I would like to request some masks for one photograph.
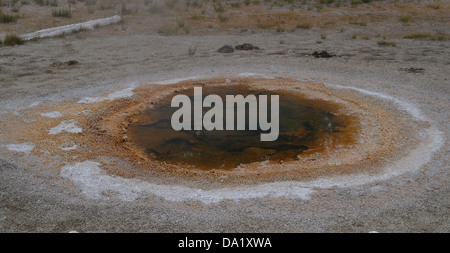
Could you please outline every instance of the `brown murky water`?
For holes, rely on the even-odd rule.
[[[260,141],[260,134],[269,131],[255,130],[211,130],[186,130],[176,131],[172,129],[171,122],[172,114],[180,108],[171,107],[170,103],[173,97],[179,94],[187,94],[193,101],[193,88],[189,89],[181,93],[175,93],[164,98],[158,104],[135,117],[135,123],[131,124],[128,129],[130,141],[146,151],[149,157],[172,164],[191,165],[201,169],[229,169],[234,168],[242,164],[265,161],[272,161],[277,162],[295,160],[305,150],[320,148],[330,148],[344,141],[339,133],[346,130],[347,118],[336,113],[339,106],[323,100],[305,98],[303,95],[283,90],[258,90],[246,85],[234,85],[229,86],[203,87],[203,98],[210,94],[220,95],[224,102],[224,118],[225,114],[225,96],[241,94],[245,96],[252,94],[257,95],[279,95],[280,106],[279,113],[279,135],[277,141],[267,142]],[[210,109],[203,108],[203,114]],[[270,99],[268,104],[270,113]]]

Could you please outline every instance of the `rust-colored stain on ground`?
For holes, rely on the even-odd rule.
[[[88,160],[99,161],[107,172],[124,177],[133,177],[145,174],[154,177],[169,178],[174,177],[189,180],[204,179],[219,180],[224,183],[309,179],[325,176],[361,172],[374,173],[396,153],[407,138],[405,128],[409,124],[407,120],[395,115],[395,111],[380,107],[369,99],[361,97],[354,92],[343,90],[332,90],[320,83],[304,82],[288,79],[278,79],[217,77],[209,79],[185,81],[169,85],[145,84],[136,88],[132,97],[86,104],[65,101],[57,103],[38,106],[25,110],[18,115],[9,114],[3,117],[0,123],[4,133],[1,137],[3,142],[10,143],[33,142],[36,146],[31,153],[42,158],[44,163],[52,164],[47,168],[59,168],[68,163],[81,162]],[[269,147],[275,143],[262,144],[267,146],[259,146],[255,142],[244,140],[248,137],[243,135],[233,143],[235,150],[227,150],[228,142],[220,151],[221,139],[216,136],[216,141],[208,144],[208,139],[197,140],[187,133],[159,129],[142,127],[143,125],[156,124],[162,120],[151,113],[165,106],[174,95],[190,92],[193,87],[202,87],[208,92],[225,91],[232,87],[243,93],[258,92],[266,94],[279,94],[285,97],[291,114],[298,108],[308,108],[303,116],[310,118],[306,121],[284,123],[280,121],[281,135],[284,147]],[[176,160],[176,155],[162,155],[162,150],[171,151],[162,144],[178,135],[182,136],[180,140],[194,143],[202,141],[204,145],[190,147],[210,157],[217,153],[216,158],[203,161],[199,159]],[[63,123],[75,125],[83,130],[78,133],[63,131],[57,134],[50,134],[49,130]],[[57,118],[45,118],[39,114],[52,111],[59,111],[64,116]],[[149,151],[149,145],[155,145],[160,149],[159,156],[154,152]],[[140,131],[144,131],[146,136],[143,140]],[[316,124],[314,129],[310,124]]]

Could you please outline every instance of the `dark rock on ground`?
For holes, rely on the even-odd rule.
[[[411,68],[402,68],[399,70],[407,71],[405,72],[412,73],[422,73],[426,70],[423,68],[409,67]]]
[[[332,55],[325,51],[317,52],[319,51],[314,51],[314,53],[312,55],[317,58],[330,58],[332,57],[336,55]]]
[[[235,49],[238,50],[250,50],[261,49],[258,47],[248,43],[243,43],[245,44],[235,46]]]
[[[68,66],[73,66],[79,64],[79,62],[75,60],[70,60],[66,62],[55,62],[51,64],[51,67]]]
[[[230,45],[225,45],[220,48],[218,50],[219,53],[232,53],[234,52],[234,48]]]

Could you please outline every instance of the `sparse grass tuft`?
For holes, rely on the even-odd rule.
[[[71,18],[72,15],[70,9],[62,8],[58,8],[60,9],[52,9],[52,15],[55,17],[62,17]]]
[[[149,12],[152,14],[161,14],[163,11],[163,9],[159,6],[156,4],[153,5],[149,7]]]
[[[440,8],[440,5],[437,3],[430,3],[425,6],[428,8],[436,9],[436,10]]]
[[[126,4],[122,4],[121,7],[121,15],[129,15],[133,14],[133,11],[131,9],[127,8]]]
[[[13,34],[9,34],[8,36],[7,34],[3,42],[4,45],[7,46],[23,45],[25,42],[24,40],[17,35]]]
[[[363,26],[367,26],[367,23],[363,21],[359,22],[353,21],[349,21],[349,24]]]
[[[312,25],[308,23],[301,23],[303,24],[298,24],[297,23],[296,28],[305,29],[311,29]]]
[[[57,7],[58,5],[58,0],[33,0],[35,3],[36,4],[40,6],[48,6]]]
[[[384,41],[384,40],[382,41],[378,41],[377,44],[381,46],[389,46],[396,47],[396,43],[392,42]]]
[[[169,24],[164,24],[158,28],[158,33],[164,35],[175,35],[178,31],[178,26]]]
[[[219,2],[220,3],[213,6],[213,7],[216,12],[221,13],[225,11],[224,6]]]
[[[195,55],[197,50],[197,46],[193,47],[189,47],[188,52],[189,56],[191,56]]]
[[[411,21],[412,19],[413,18],[409,15],[406,15],[399,18],[399,20],[400,22],[407,23]]]
[[[0,23],[12,23],[17,21],[17,17],[15,16],[4,14],[1,12],[0,13]]]
[[[167,0],[166,3],[166,7],[170,9],[174,9],[176,4],[177,4],[177,0]]]
[[[221,15],[218,15],[218,20],[219,18],[220,22],[225,22],[229,20],[229,17]]]
[[[231,7],[236,8],[240,8],[241,7],[239,2],[233,2],[235,3],[231,3]]]
[[[422,33],[413,33],[415,34],[410,34],[403,37],[405,39],[419,39],[426,40],[424,39],[433,40],[444,41],[448,40],[448,36],[447,36],[444,34],[435,34],[437,35]]]
[[[185,26],[185,23],[183,19],[177,19],[178,28],[179,27],[181,28]]]

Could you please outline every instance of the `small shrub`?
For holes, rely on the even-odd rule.
[[[23,39],[16,35],[12,34],[10,35],[6,35],[6,36],[3,42],[4,45],[7,46],[23,45],[26,42]]]

